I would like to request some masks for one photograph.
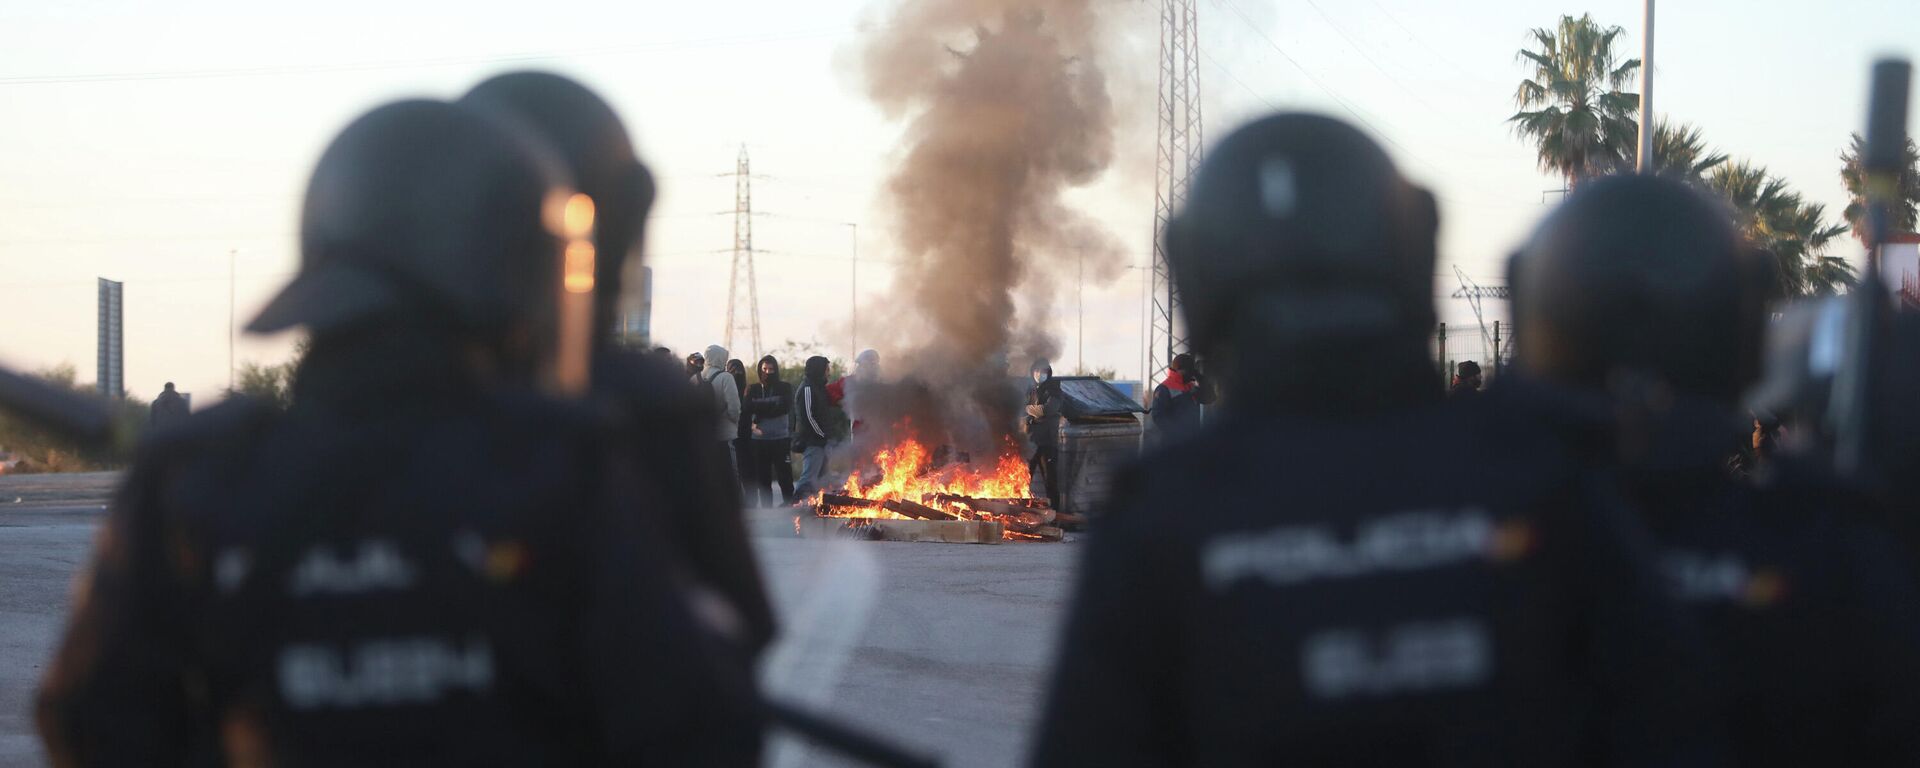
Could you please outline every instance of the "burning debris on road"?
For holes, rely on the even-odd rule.
[[[876,453],[873,460],[875,470],[869,474],[857,473],[849,477],[839,493],[823,492],[810,501],[816,517],[836,520],[845,529],[871,529],[876,521],[982,522],[989,525],[954,526],[963,532],[961,539],[1061,541],[1065,526],[1079,525],[1081,518],[1056,512],[1045,499],[1032,496],[1030,468],[1011,439],[990,471],[976,470],[964,456],[944,462],[915,436],[910,425],[902,424],[894,432],[909,435]],[[803,536],[807,532],[798,518],[795,526]],[[918,533],[928,527],[907,526]],[[871,532],[887,537],[886,531],[876,529]],[[915,536],[950,540],[938,536]]]

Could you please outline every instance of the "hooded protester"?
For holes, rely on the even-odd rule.
[[[757,505],[759,495],[753,491],[754,465],[752,439],[753,424],[747,409],[746,393],[749,383],[749,377],[744,362],[738,359],[727,359],[726,372],[733,382],[741,409],[736,425],[734,437],[730,443],[738,470],[744,504]]]
[[[1495,420],[1447,403],[1428,353],[1438,217],[1433,197],[1401,176],[1384,150],[1359,130],[1330,118],[1292,113],[1265,117],[1232,132],[1209,151],[1182,210],[1165,226],[1165,246],[1193,344],[1231,392],[1242,393],[1190,438],[1154,449],[1123,473],[1095,536],[1088,538],[1033,762],[1036,766],[1303,765],[1716,765],[1700,645],[1653,566],[1652,552],[1601,476],[1564,457],[1551,436],[1526,419]]]
[[[1027,402],[1024,412],[1023,426],[1034,449],[1029,460],[1030,471],[1042,479],[1045,493],[1053,507],[1058,510],[1061,506],[1058,472],[1058,441],[1063,401],[1049,361],[1044,358],[1036,358],[1030,367],[1033,384],[1027,395]]]
[[[781,504],[791,504],[794,499],[794,480],[791,466],[792,434],[790,424],[794,395],[792,386],[781,379],[779,363],[773,355],[766,355],[757,364],[757,381],[749,387],[746,396],[746,410],[751,416],[753,460],[752,490],[748,499],[755,500],[762,506],[771,506],[770,484],[778,482]]]
[[[464,105],[405,100],[377,108],[343,129],[318,161],[303,199],[300,271],[247,327],[261,334],[303,325],[312,339],[287,410],[243,396],[231,397],[146,443],[117,493],[38,704],[39,723],[53,765],[753,765],[760,726],[750,680],[700,628],[646,518],[631,511],[652,498],[604,461],[612,452],[592,410],[565,388],[559,350],[587,348],[558,324],[566,244],[577,234],[555,225],[549,203],[576,199],[561,168],[511,126]]]
[[[1170,363],[1166,378],[1154,389],[1150,414],[1157,441],[1163,442],[1190,434],[1198,429],[1201,422],[1202,407],[1215,401],[1211,384],[1200,372],[1194,356],[1189,353],[1182,353],[1175,356]]]
[[[1483,382],[1482,369],[1477,362],[1469,360],[1459,363],[1456,369],[1449,393],[1450,398],[1458,400],[1470,399],[1480,395]]]
[[[1515,318],[1527,328],[1515,357],[1519,375],[1497,382],[1485,403],[1557,428],[1567,443],[1617,480],[1655,537],[1673,594],[1705,629],[1717,662],[1735,766],[1920,765],[1920,600],[1901,552],[1877,525],[1877,512],[1821,466],[1778,453],[1747,483],[1730,476],[1726,464],[1751,437],[1755,418],[1740,406],[1742,394],[1758,378],[1774,261],[1743,244],[1719,201],[1664,176],[1620,176],[1587,182],[1550,216],[1508,266]]]
[[[732,449],[733,442],[739,438],[741,413],[741,388],[728,368],[728,350],[718,345],[712,345],[707,348],[704,356],[705,366],[695,379],[696,383],[705,387],[711,393],[718,418],[715,433],[716,438],[728,451],[730,457],[734,455]],[[736,479],[741,468],[736,459],[730,459]]]
[[[815,355],[805,361],[803,380],[794,398],[796,436],[794,448],[802,454],[801,472],[795,494],[796,499],[806,499],[823,490],[823,479],[828,457],[831,398],[827,392],[830,361],[825,357]]]

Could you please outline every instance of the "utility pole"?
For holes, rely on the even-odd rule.
[[[1154,221],[1147,363],[1143,387],[1149,389],[1160,379],[1174,356],[1187,350],[1184,321],[1180,316],[1180,300],[1172,280],[1164,244],[1165,225],[1187,199],[1189,182],[1197,165],[1202,144],[1202,121],[1198,62],[1199,50],[1196,0],[1163,0],[1160,56]]]
[[[1083,374],[1086,370],[1084,363],[1084,249],[1078,251],[1079,256],[1076,261],[1076,307],[1077,319],[1076,342],[1077,347],[1076,356],[1076,369]]]
[[[757,286],[754,269],[751,227],[751,180],[747,147],[742,143],[737,159],[736,183],[735,237],[728,291],[726,325],[722,344],[733,354],[741,352],[734,345],[734,332],[739,327],[736,321],[736,311],[741,299],[738,289],[741,268],[744,262],[747,279],[746,299],[748,304],[750,338],[752,349],[749,354],[739,356],[743,360],[753,359],[763,352],[757,298]],[[718,361],[723,367],[727,361]]]
[[[1653,158],[1654,116],[1653,109],[1655,0],[1644,0],[1643,19],[1643,53],[1641,59],[1641,69],[1638,150],[1636,172],[1643,174],[1654,172]]]

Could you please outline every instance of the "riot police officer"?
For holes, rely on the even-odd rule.
[[[577,82],[549,73],[521,72],[496,76],[476,86],[462,100],[521,120],[552,147],[571,170],[582,192],[594,201],[592,316],[592,385],[597,400],[615,412],[622,426],[623,450],[665,498],[663,519],[675,563],[688,573],[703,614],[752,654],[764,649],[774,634],[772,611],[745,530],[738,483],[733,481],[727,457],[712,439],[713,401],[706,392],[690,389],[670,360],[612,343],[623,277],[642,247],[646,216],[655,195],[651,174],[636,157],[626,129],[609,104]]]
[[[1240,128],[1211,151],[1165,241],[1193,343],[1235,399],[1196,435],[1150,454],[1124,476],[1118,502],[1089,542],[1037,748],[1039,765],[1511,765],[1656,764],[1699,756],[1712,748],[1697,670],[1702,650],[1665,592],[1626,509],[1533,425],[1446,403],[1425,343],[1431,324],[1437,214],[1432,196],[1403,179],[1380,147],[1348,125],[1324,117],[1281,113]]]
[[[760,726],[746,679],[714,652],[626,495],[638,488],[582,406],[532,390],[580,385],[584,369],[562,370],[585,346],[562,338],[561,287],[583,277],[563,257],[591,228],[591,213],[539,145],[479,110],[441,102],[409,101],[379,107],[345,128],[314,170],[303,207],[301,272],[249,326],[259,332],[304,325],[312,341],[287,412],[235,397],[146,445],[117,494],[71,625],[42,690],[38,721],[57,765],[752,764]]]
[[[1520,337],[1516,362],[1522,376],[1497,394],[1495,403],[1555,425],[1594,462],[1611,467],[1656,538],[1672,589],[1706,631],[1719,666],[1733,753],[1739,765],[1920,765],[1920,632],[1913,589],[1895,548],[1875,534],[1856,497],[1809,464],[1779,456],[1756,472],[1752,486],[1730,476],[1725,465],[1747,439],[1753,422],[1738,403],[1757,375],[1772,260],[1742,244],[1723,210],[1688,187],[1668,179],[1640,176],[1592,181],[1543,223],[1509,267]]]

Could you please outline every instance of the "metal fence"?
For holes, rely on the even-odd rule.
[[[1487,324],[1484,329],[1477,325],[1439,323],[1430,337],[1429,349],[1438,367],[1449,379],[1461,362],[1473,361],[1481,366],[1484,377],[1490,380],[1498,376],[1513,361],[1513,329],[1511,323],[1496,320]]]

